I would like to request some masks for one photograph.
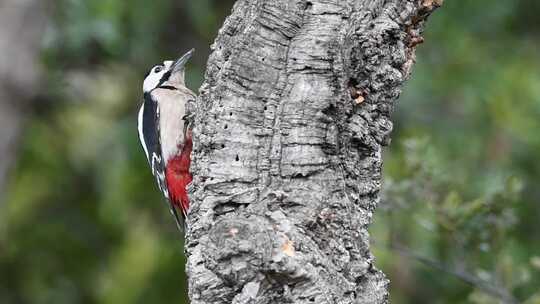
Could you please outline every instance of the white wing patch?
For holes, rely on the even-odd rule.
[[[162,163],[162,157],[154,153],[152,155],[151,165],[152,167],[152,172],[156,179],[157,179],[157,183],[159,188],[167,199],[169,198],[168,188],[167,187],[165,181],[165,172],[162,171],[158,169],[161,165]]]
[[[138,116],[138,133],[140,141],[146,155],[147,159],[149,159],[149,155],[148,148],[145,141],[143,133],[143,119],[144,107],[144,103],[143,103],[139,111]]]

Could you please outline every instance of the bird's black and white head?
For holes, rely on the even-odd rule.
[[[185,54],[180,58],[175,61],[165,61],[161,64],[155,66],[149,71],[145,77],[143,84],[143,92],[148,93],[158,87],[165,86],[177,87],[181,86],[185,86],[185,66],[188,61],[191,57],[194,51],[194,48]]]

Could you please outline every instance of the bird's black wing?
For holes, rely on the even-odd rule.
[[[159,130],[159,109],[156,101],[152,98],[150,94],[145,94],[143,103],[139,112],[138,127],[140,140],[153,174],[156,178],[157,183],[159,188],[168,199],[168,192],[165,181],[165,165],[162,157]]]
[[[152,96],[151,94],[145,94],[143,103],[140,109],[138,119],[138,126],[139,138],[150,166],[152,173],[156,179],[157,184],[160,190],[167,199],[169,200],[169,194],[165,178],[165,161],[162,156],[159,125],[159,108],[157,102]],[[178,215],[170,201],[168,203],[171,213],[175,219],[179,229],[183,232],[183,221]]]

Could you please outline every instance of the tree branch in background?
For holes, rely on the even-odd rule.
[[[382,146],[388,144],[392,125],[390,115],[403,83],[408,77],[415,59],[415,48],[422,40],[420,35],[427,17],[442,1],[304,0],[239,0],[217,37],[197,103],[192,170],[194,175],[186,248],[188,255],[189,294],[192,303],[382,303],[388,302],[387,279],[373,264],[367,229],[378,202],[381,182]]]
[[[514,304],[521,303],[513,297],[512,293],[502,286],[494,284],[477,277],[477,276],[462,269],[457,269],[430,258],[414,252],[409,249],[399,245],[393,244],[384,246],[385,249],[395,252],[403,256],[414,260],[424,265],[447,273],[476,288],[483,291],[492,296],[502,301],[502,303],[509,304]],[[376,246],[377,246],[377,242],[371,242]]]
[[[8,171],[15,160],[17,149],[29,103],[38,93],[39,81],[40,76],[39,57],[41,41],[47,19],[46,1],[40,0],[5,0],[0,3],[0,134],[0,194],[2,197]]]

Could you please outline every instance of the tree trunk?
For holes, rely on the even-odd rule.
[[[388,280],[374,265],[374,259],[369,249],[368,226],[379,199],[381,184],[382,147],[388,143],[392,125],[390,114],[413,64],[415,47],[422,39],[420,35],[426,17],[441,4],[442,0],[239,0],[219,33],[208,63],[206,78],[197,100],[192,171],[195,179],[190,188],[191,205],[186,247],[188,258],[189,293],[192,303],[384,303],[388,300]]]

